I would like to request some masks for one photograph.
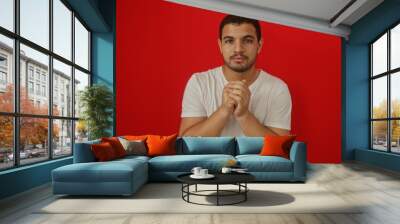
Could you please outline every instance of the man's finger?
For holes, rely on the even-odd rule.
[[[238,103],[242,101],[243,98],[240,96],[233,94],[229,94],[229,97],[233,98],[237,103],[238,101]]]
[[[228,88],[235,89],[239,89],[245,91],[247,88],[248,90],[247,86],[242,85],[238,84],[232,84],[228,86]]]
[[[238,87],[234,88],[236,87],[228,87],[230,88],[230,92],[240,92],[241,94],[248,95],[250,94],[250,91],[244,88]]]
[[[227,86],[228,85],[235,84],[243,85],[243,87],[246,83],[246,81],[244,80],[240,80],[242,81],[234,81],[228,82]]]
[[[231,81],[227,83],[229,84],[237,84],[244,85],[248,82],[245,80],[242,80],[238,81]]]
[[[231,89],[229,93],[232,93],[237,95],[241,95],[245,94],[242,90],[236,89],[232,89],[232,91]]]
[[[234,89],[229,87],[227,85],[225,88],[224,86],[223,92],[225,93],[229,93]]]

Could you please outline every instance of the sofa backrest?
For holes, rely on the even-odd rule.
[[[198,154],[218,154],[235,155],[235,141],[234,137],[183,137],[177,139],[177,145],[176,143],[177,150],[177,154],[187,154],[191,155]]]
[[[251,154],[259,154],[263,146],[264,142],[264,138],[262,137],[236,137],[236,155]]]
[[[92,151],[91,150],[91,144],[96,144],[100,143],[100,140],[94,140],[92,141],[83,142],[79,143],[75,143],[74,148],[73,159],[73,163],[80,163],[91,162],[95,162],[96,160]]]
[[[176,142],[176,149],[178,155],[186,154],[190,155],[203,154],[221,154],[232,155],[255,154],[259,154],[263,145],[264,141],[263,137],[193,137],[179,137]],[[74,153],[74,163],[91,162],[97,161],[96,160],[90,148],[90,144],[96,144],[100,143],[100,140],[92,140],[94,141],[89,141],[75,144]]]

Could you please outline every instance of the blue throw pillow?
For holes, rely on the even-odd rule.
[[[264,144],[264,138],[262,137],[238,137],[236,138],[237,144],[236,153],[237,155],[250,154],[259,154]]]
[[[219,154],[234,155],[235,151],[235,144],[234,137],[183,137],[177,140],[177,154],[187,154],[191,155],[200,154]]]

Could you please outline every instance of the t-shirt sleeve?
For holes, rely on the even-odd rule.
[[[182,102],[182,110],[181,117],[207,117],[207,114],[204,106],[202,102],[202,94],[200,86],[197,80],[195,75],[192,75],[192,76],[189,80],[185,88],[185,89]]]
[[[264,125],[266,126],[284,129],[289,130],[291,130],[291,115],[292,105],[291,96],[288,88],[286,84],[285,85],[281,87],[275,96],[273,97],[272,102],[269,109],[269,112],[264,121]]]

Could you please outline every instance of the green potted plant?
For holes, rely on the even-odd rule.
[[[82,110],[80,126],[84,125],[87,128],[89,140],[97,139],[102,137],[106,137],[111,136],[107,130],[111,127],[112,123],[111,117],[113,113],[113,94],[106,85],[100,84],[96,84],[87,87],[80,93],[79,104]]]

